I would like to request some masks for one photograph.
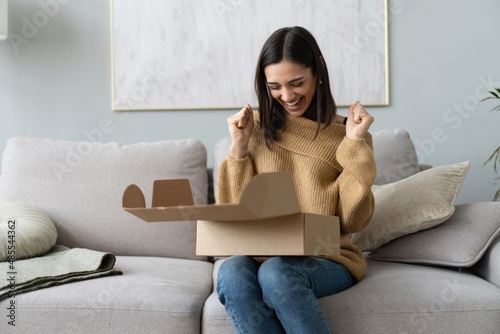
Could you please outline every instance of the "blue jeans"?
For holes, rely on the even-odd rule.
[[[267,334],[282,333],[319,334],[330,333],[328,322],[318,302],[318,298],[337,293],[349,288],[354,284],[354,280],[348,271],[341,265],[325,259],[310,257],[272,257],[261,264],[250,257],[244,256],[232,256],[222,263],[218,273],[217,286],[218,297],[232,320],[233,325],[237,333],[263,333]]]

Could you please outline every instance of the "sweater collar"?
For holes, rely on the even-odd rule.
[[[323,160],[332,165],[337,165],[336,158],[336,149],[345,136],[345,125],[333,123],[325,129],[321,126],[316,136],[317,127],[317,123],[304,117],[297,117],[286,114],[286,123],[284,129],[278,132],[279,138],[275,144],[293,152],[308,156],[314,157]]]

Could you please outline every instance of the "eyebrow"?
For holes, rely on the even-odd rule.
[[[303,75],[302,77],[296,78],[289,81],[288,83],[294,83],[296,82],[304,79]],[[275,82],[267,82],[267,85],[279,85],[279,83]]]

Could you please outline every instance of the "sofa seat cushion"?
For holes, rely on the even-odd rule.
[[[77,247],[109,252],[119,255],[146,256],[159,256],[192,259],[199,259],[195,254],[196,221],[187,221],[150,224],[122,210],[122,195],[127,186],[133,183],[139,186],[145,194],[147,206],[151,206],[151,199],[154,179],[184,178],[189,179],[196,204],[205,204],[207,197],[206,149],[201,142],[195,139],[174,140],[131,144],[78,142],[37,138],[16,137],[9,139],[3,154],[0,184],[0,201],[13,201],[27,204],[39,209],[49,216],[55,224],[58,234],[57,244],[72,248]]]
[[[212,278],[213,264],[204,261],[150,257],[117,256],[115,268],[123,271],[123,275],[106,277],[71,283],[18,295],[15,299],[17,319],[16,330],[20,333],[172,333],[200,333],[200,322],[202,309],[204,302],[212,290]],[[11,327],[3,320],[0,324],[0,333],[10,333]],[[5,310],[11,301],[7,299],[0,302],[0,307]]]
[[[341,293],[320,299],[320,304],[326,314],[333,333],[353,334],[392,333],[496,333],[500,327],[500,290],[488,282],[465,271],[460,272],[442,268],[396,263],[380,262],[368,260],[368,268],[365,278],[353,287]],[[206,301],[203,313],[203,334],[219,334],[234,333],[230,319],[226,314],[223,306],[218,300],[214,291]]]
[[[477,264],[471,268],[472,272],[490,282],[500,288],[500,266],[497,259],[500,259],[500,235],[492,243],[486,252]]]
[[[227,314],[223,306],[218,299],[216,291],[213,291],[206,301],[203,311],[202,322],[203,334],[234,334],[235,332],[230,318]]]
[[[437,334],[460,333],[495,333],[500,327],[500,290],[488,282],[466,271],[462,271],[416,265],[372,261],[368,259],[368,268],[366,276],[362,281],[350,289],[338,294],[320,300],[322,307],[328,315],[328,319],[334,332],[343,333],[433,333]]]

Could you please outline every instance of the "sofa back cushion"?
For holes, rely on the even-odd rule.
[[[146,198],[147,207],[151,206],[153,181],[157,179],[185,178],[189,179],[196,204],[206,204],[207,193],[206,149],[200,141],[193,139],[176,140],[128,145],[109,143],[74,142],[39,138],[18,138],[9,139],[3,154],[0,184],[0,201],[14,201],[29,204],[41,210],[53,220],[58,232],[57,244],[69,247],[79,247],[111,252],[117,255],[158,256],[191,259],[204,259],[195,255],[196,222],[192,221],[147,223],[123,210],[121,205],[123,192],[129,184],[136,184],[141,188]]]
[[[374,155],[377,167],[377,175],[374,184],[381,185],[396,182],[406,178],[420,171],[418,159],[415,147],[407,131],[402,129],[385,129],[372,133],[373,141]]]

